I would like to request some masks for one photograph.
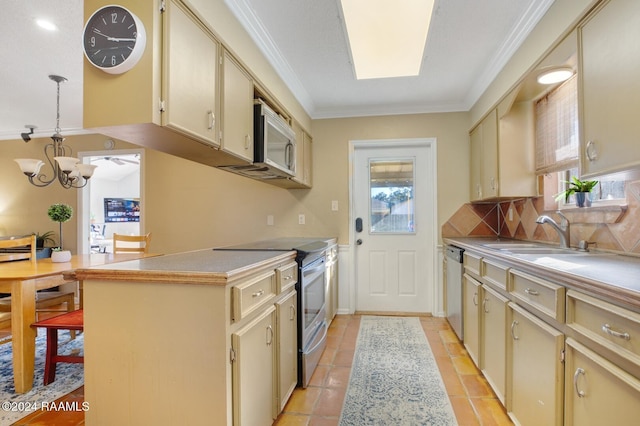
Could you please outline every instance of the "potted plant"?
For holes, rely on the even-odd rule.
[[[598,181],[592,180],[581,180],[574,176],[573,175],[570,182],[564,181],[568,184],[567,188],[556,196],[556,201],[564,200],[567,203],[569,198],[572,194],[575,194],[577,207],[591,206],[591,201],[588,195],[598,183]]]
[[[48,231],[42,234],[36,233],[36,245],[38,249],[44,248],[46,243],[48,243],[55,244],[55,240],[53,239],[53,235],[54,235],[53,231]]]
[[[54,204],[49,207],[47,214],[51,220],[59,223],[59,227],[60,243],[59,247],[53,249],[52,256],[52,262],[68,262],[71,258],[71,252],[67,250],[63,250],[63,242],[62,223],[69,221],[73,215],[73,211],[72,207],[66,204]]]

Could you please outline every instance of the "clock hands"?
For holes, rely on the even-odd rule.
[[[134,42],[137,40],[134,38],[118,38],[109,36],[102,33],[99,29],[95,28],[93,30],[94,34],[95,33],[106,38],[110,41],[119,42]]]

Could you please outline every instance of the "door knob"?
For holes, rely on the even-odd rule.
[[[356,245],[362,245],[363,242],[362,239],[357,239],[356,241]]]

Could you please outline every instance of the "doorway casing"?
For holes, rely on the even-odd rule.
[[[355,215],[355,202],[354,185],[356,176],[354,163],[356,150],[366,148],[389,148],[426,147],[430,149],[430,175],[426,178],[433,185],[430,191],[431,195],[429,202],[431,209],[431,223],[427,225],[432,227],[434,240],[430,242],[432,246],[431,254],[425,261],[430,263],[427,268],[432,286],[432,306],[427,306],[426,310],[434,315],[442,316],[443,296],[443,290],[439,278],[437,237],[438,233],[437,224],[437,161],[436,138],[410,138],[406,139],[355,140],[349,141],[349,252],[347,256],[349,260],[348,281],[348,290],[340,292],[341,296],[347,296],[348,303],[340,303],[343,308],[347,305],[350,313],[356,312],[357,273],[356,244],[357,235],[354,231]]]

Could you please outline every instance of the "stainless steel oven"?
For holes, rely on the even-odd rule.
[[[297,250],[296,261],[298,265],[299,280],[296,285],[298,308],[298,386],[307,387],[311,377],[317,366],[321,356],[326,346],[327,332],[325,291],[326,269],[326,252],[328,247],[327,240],[334,240],[330,238],[282,238],[278,239],[267,240],[246,244],[216,248],[216,250],[290,251]]]
[[[299,385],[303,387],[307,386],[326,345],[327,326],[326,321],[325,281],[326,266],[324,253],[320,257],[304,264],[304,258],[299,275],[299,310],[300,326],[298,330],[299,350]]]

